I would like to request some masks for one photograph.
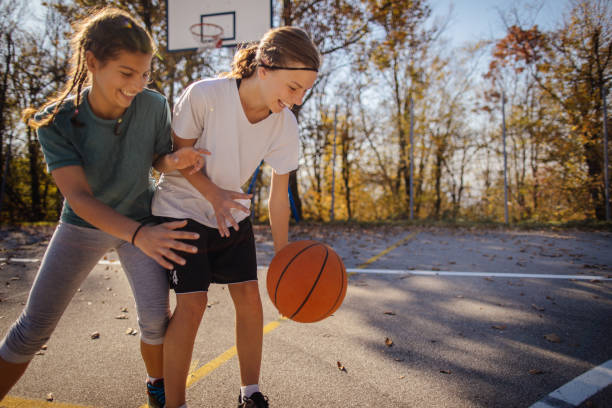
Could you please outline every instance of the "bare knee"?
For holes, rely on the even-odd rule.
[[[249,282],[238,284],[230,285],[230,291],[237,313],[261,314],[262,305],[257,282]]]
[[[199,324],[203,316],[207,303],[207,292],[196,292],[198,293],[180,294],[177,295],[177,304],[174,314],[181,314],[181,319],[185,319],[189,321],[193,324]]]

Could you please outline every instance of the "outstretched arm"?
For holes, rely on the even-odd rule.
[[[51,173],[59,189],[77,215],[97,228],[130,243],[136,230],[140,227],[139,223],[119,213],[112,208],[95,198],[87,181],[83,168],[77,164],[56,169]],[[185,260],[176,254],[172,249],[188,252],[196,252],[197,248],[178,241],[178,239],[198,239],[197,234],[174,230],[185,225],[187,221],[179,221],[152,226],[145,226],[140,228],[135,237],[134,244],[162,266],[168,269],[172,267],[168,260],[174,261],[180,264],[184,264]]]
[[[212,182],[203,172],[199,171],[193,172],[188,169],[179,169],[179,171],[212,205],[214,209],[220,235],[224,237],[229,237],[229,230],[227,226],[228,221],[237,231],[239,226],[231,214],[230,210],[235,208],[248,214],[250,210],[234,200],[241,199],[250,199],[252,195],[222,189]],[[188,148],[192,148],[197,139],[185,139],[178,137],[173,131],[173,137],[174,145],[177,149]]]
[[[176,170],[186,170],[190,174],[194,174],[202,169],[205,163],[205,159],[206,155],[210,155],[209,151],[204,149],[198,148],[197,149],[191,146],[179,147],[175,146],[174,152],[160,156],[154,160],[153,167],[161,173],[167,173]]]

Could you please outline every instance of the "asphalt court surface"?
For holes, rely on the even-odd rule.
[[[351,271],[383,270],[394,273],[352,273],[345,302],[335,315],[319,323],[302,324],[280,319],[261,284],[266,329],[261,385],[274,407],[528,407],[569,382],[612,358],[612,234],[606,232],[494,231],[390,227],[363,228],[351,227],[299,226],[292,228],[291,239],[317,239],[333,246]],[[140,407],[144,402],[144,368],[138,352],[138,335],[125,334],[137,326],[131,293],[113,251],[93,271],[71,303],[53,336],[0,407],[45,406],[44,399],[52,392],[55,407]],[[187,391],[189,407],[235,407],[239,383],[237,360],[234,351],[233,307],[225,286],[212,286],[209,295],[209,304],[196,341],[192,364],[193,382]],[[0,337],[4,335],[22,309],[38,263],[0,261]],[[0,258],[40,259],[50,235],[21,230],[3,231]],[[256,235],[259,265],[268,265],[274,253],[269,228],[257,226]],[[611,407],[609,386],[582,405],[594,407]],[[521,274],[527,277],[473,276],[461,272],[476,272]],[[422,270],[431,274],[453,272],[457,275],[421,275]],[[265,282],[265,268],[260,269],[260,282]],[[94,331],[101,334],[95,341],[89,337]],[[571,278],[551,279],[562,274]]]

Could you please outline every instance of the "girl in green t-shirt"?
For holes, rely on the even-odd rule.
[[[89,273],[108,250],[115,249],[132,288],[136,303],[141,336],[141,353],[148,373],[147,390],[150,407],[162,407],[165,402],[162,365],[163,340],[169,317],[168,286],[165,269],[186,262],[174,250],[195,253],[197,248],[180,241],[199,238],[195,233],[176,230],[186,225],[186,221],[170,222],[157,225],[150,223],[152,190],[151,166],[163,173],[177,169],[198,172],[204,164],[205,150],[188,147],[172,152],[169,108],[166,99],[158,93],[144,88],[151,78],[150,68],[155,46],[148,32],[127,13],[115,8],[105,8],[78,22],[72,40],[72,72],[63,92],[39,109],[28,109],[23,113],[27,124],[36,130],[49,170],[65,199],[61,219],[47,248],[31,290],[26,307],[0,344],[0,401],[25,371],[36,352],[46,343],[73,296]]]

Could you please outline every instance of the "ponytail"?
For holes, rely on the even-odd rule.
[[[290,63],[298,63],[311,70],[316,71],[320,66],[320,57],[317,48],[305,31],[296,27],[286,26],[269,30],[258,43],[250,44],[238,50],[233,59],[231,72],[222,73],[221,77],[242,79],[250,77],[255,71],[258,66],[285,66]]]

